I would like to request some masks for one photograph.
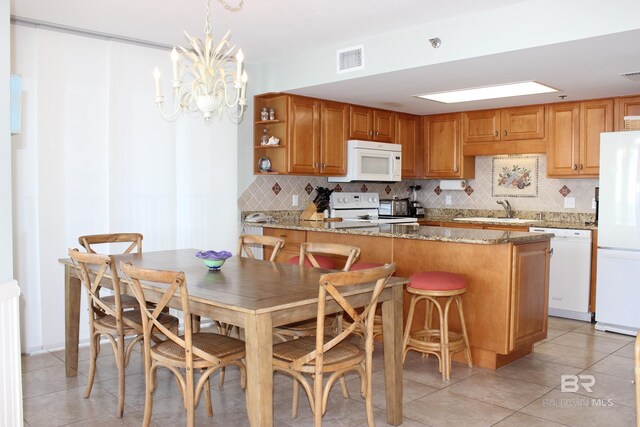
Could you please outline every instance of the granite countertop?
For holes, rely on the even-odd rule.
[[[495,225],[509,227],[509,226],[520,227],[524,226],[529,227],[555,228],[562,229],[595,230],[597,230],[597,226],[592,223],[588,223],[584,221],[562,221],[554,219],[552,220],[547,219],[539,220],[531,220],[531,222],[521,223],[508,223],[497,221],[493,222],[489,221],[456,220],[454,216],[429,216],[431,217],[418,219],[419,221],[442,222],[453,222],[463,224]]]
[[[344,223],[334,222],[326,222],[304,221],[292,219],[282,219],[268,223],[245,223],[249,226],[289,229],[305,231],[316,231],[346,234],[401,238],[421,240],[438,241],[457,243],[488,244],[518,243],[544,241],[554,236],[550,233],[530,233],[526,232],[447,227],[409,225],[405,224],[385,224],[371,225],[364,227],[353,227],[345,228]]]

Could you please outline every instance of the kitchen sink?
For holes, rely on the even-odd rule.
[[[468,218],[454,218],[454,221],[477,222],[495,223],[518,224],[522,224],[535,223],[540,221],[532,219],[510,218],[501,218],[479,217],[470,217]]]

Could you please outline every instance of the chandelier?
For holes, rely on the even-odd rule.
[[[229,44],[230,30],[217,44],[213,41],[210,22],[210,0],[206,0],[206,15],[204,40],[191,37],[185,30],[184,34],[190,45],[188,48],[174,47],[171,53],[171,58],[173,69],[172,89],[173,97],[173,112],[163,112],[164,97],[161,90],[160,80],[161,76],[159,69],[155,67],[154,74],[156,89],[155,100],[162,118],[171,121],[177,119],[183,112],[193,115],[201,115],[207,122],[215,115],[219,115],[226,111],[233,122],[239,123],[246,107],[246,87],[248,79],[247,74],[243,67],[243,54],[241,49],[237,49]],[[226,9],[235,12],[240,11],[245,0],[240,0],[238,7],[233,8],[223,0],[218,0]]]

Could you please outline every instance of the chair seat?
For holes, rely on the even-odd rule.
[[[245,351],[245,344],[243,341],[230,337],[214,333],[199,332],[192,335],[192,340],[193,346],[223,361],[227,359],[236,359],[244,357]],[[183,347],[170,340],[168,340],[151,348],[152,353],[172,362],[174,366],[183,367],[185,360],[185,352]],[[193,357],[194,367],[198,367],[199,363],[210,367],[211,362],[203,360],[194,353]],[[184,339],[183,335],[179,337]]]
[[[316,337],[310,336],[275,344],[273,347],[273,352],[274,362],[286,367],[291,362],[315,350],[316,346]],[[332,364],[335,369],[342,368],[347,360],[351,364],[358,363],[359,360],[364,360],[365,352],[357,346],[346,341],[342,341],[337,345],[324,353],[323,366],[323,371],[332,371]],[[304,365],[312,370],[315,368],[315,361],[313,360]],[[333,337],[325,337],[325,342],[331,339]]]
[[[122,294],[120,300],[121,298],[121,303],[122,309],[138,308],[139,306],[137,299],[133,296],[124,294]],[[115,295],[110,295],[100,298],[108,307],[115,308]]]
[[[326,256],[313,254],[314,257],[319,264],[320,268],[327,269],[335,269],[335,262],[333,258]],[[300,256],[294,256],[288,260],[288,264],[298,265],[300,261]],[[305,258],[304,266],[309,267],[314,267],[308,258]]]
[[[135,323],[140,326],[140,333],[142,326],[142,314],[139,309],[124,311],[123,313],[123,317]],[[95,324],[104,328],[116,329],[116,318],[109,315],[96,319]],[[174,326],[177,326],[179,321],[175,316],[163,313],[159,317],[159,321],[168,329]],[[124,330],[131,330],[135,329],[124,324]]]
[[[408,288],[430,291],[449,291],[465,289],[466,287],[466,281],[464,277],[458,274],[441,271],[430,271],[428,272],[421,272],[413,274],[410,278],[411,282],[408,286]]]

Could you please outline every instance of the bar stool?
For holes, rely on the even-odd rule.
[[[409,349],[426,354],[434,354],[439,360],[439,369],[442,374],[442,379],[446,381],[450,380],[451,362],[451,355],[460,351],[464,351],[468,366],[472,367],[472,361],[468,337],[464,319],[461,295],[466,292],[466,282],[463,276],[448,272],[438,271],[414,273],[410,278],[411,282],[406,289],[411,296],[410,306],[403,341],[403,361]],[[426,305],[423,329],[411,332],[411,326],[416,305],[423,300]],[[453,301],[457,304],[462,333],[450,332],[448,318],[450,307]],[[439,327],[432,327],[433,306],[438,311]]]

